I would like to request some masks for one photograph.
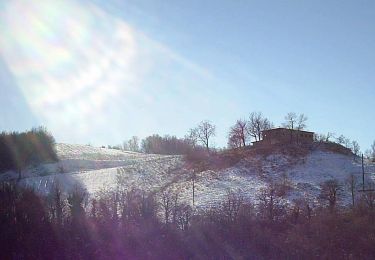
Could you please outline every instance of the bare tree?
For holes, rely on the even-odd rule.
[[[189,130],[187,135],[185,135],[185,139],[189,145],[190,144],[193,148],[195,148],[198,142],[198,137],[197,128],[193,128],[189,129]]]
[[[176,223],[177,219],[177,209],[178,197],[178,193],[176,192],[172,192],[169,188],[161,193],[161,200],[160,204],[162,209],[164,212],[164,216],[165,224],[167,224],[171,222]]]
[[[247,126],[247,131],[249,135],[255,139],[255,141],[260,141],[262,138],[262,131],[272,128],[272,124],[268,119],[263,116],[261,112],[252,112],[249,117],[249,120]]]
[[[297,115],[297,114],[293,112],[289,112],[284,118],[285,120],[286,121],[282,124],[284,128],[290,129],[290,142],[299,142],[299,135],[295,135],[293,132],[293,130],[302,130],[306,128],[306,124],[307,118],[304,114]]]
[[[357,141],[352,141],[351,145],[351,149],[353,153],[357,156],[358,156],[360,151],[360,147]]]
[[[291,212],[292,221],[295,223],[297,223],[301,217],[305,219],[310,220],[312,216],[312,213],[313,209],[311,203],[308,198],[304,197],[300,197],[298,198],[293,200],[294,204],[292,208],[290,214]]]
[[[128,147],[130,151],[138,152],[140,150],[139,147],[139,138],[137,136],[133,136],[129,141],[128,139]]]
[[[346,183],[346,184],[351,194],[352,201],[352,205],[354,208],[355,202],[355,192],[357,185],[357,181],[354,174],[352,174],[347,178]]]
[[[67,199],[68,205],[70,209],[73,221],[79,221],[84,217],[85,213],[84,207],[84,203],[88,195],[87,196],[87,191],[82,187],[78,185],[76,185],[68,196]]]
[[[153,194],[148,194],[144,191],[142,191],[142,194],[140,204],[140,212],[141,216],[145,219],[149,219],[155,216],[156,216],[157,208],[157,204],[155,198]]]
[[[330,139],[335,137],[335,133],[331,132],[328,132],[326,135],[325,143],[326,142],[330,142]]]
[[[333,179],[331,180],[326,181],[320,185],[321,189],[321,194],[320,192],[319,198],[323,200],[328,202],[328,207],[329,205],[330,210],[333,210],[337,204],[338,199],[341,194],[342,189],[341,185],[337,180]]]
[[[240,139],[236,136],[234,135],[230,135],[229,133],[228,140],[227,144],[228,148],[237,148],[242,147],[242,143]]]
[[[209,153],[209,147],[211,138],[215,136],[216,132],[216,127],[210,121],[206,120],[204,121],[202,121],[197,127],[195,131],[196,133],[197,140],[202,143],[202,144],[207,150]]]
[[[330,139],[335,137],[335,133],[329,132],[326,134],[315,134],[314,137],[315,141],[318,142],[331,142]]]
[[[191,219],[193,215],[193,210],[191,206],[186,204],[182,204],[177,207],[178,216],[177,214],[177,224],[179,228],[185,231],[188,230],[189,224],[190,226]]]
[[[345,141],[344,146],[347,148],[351,149],[352,142],[351,141],[349,138],[345,138]]]
[[[372,160],[373,156],[372,158],[372,151],[370,149],[366,149],[364,153],[365,158],[369,160]]]
[[[135,187],[131,187],[124,190],[119,189],[115,192],[116,196],[112,196],[111,201],[115,204],[114,202],[117,201],[119,211],[121,212],[121,218],[123,222],[132,221],[137,221],[141,219],[148,219],[156,215],[157,209],[157,204],[154,195],[151,193],[148,194],[144,191],[140,189]],[[112,211],[116,212],[117,209],[114,205]]]
[[[351,143],[350,139],[344,136],[345,135],[340,135],[337,139],[336,137],[336,142],[342,145],[347,148],[350,148],[352,143]]]
[[[298,130],[302,130],[305,129],[307,125],[306,124],[307,120],[308,120],[307,116],[303,115],[305,114],[301,114],[298,116],[297,125],[296,129]]]
[[[267,218],[272,221],[278,216],[279,216],[282,211],[283,211],[284,207],[282,203],[282,198],[277,195],[277,189],[274,183],[270,183],[267,188],[262,188],[258,196],[259,202],[258,206],[261,213]]]
[[[51,211],[53,215],[53,217],[58,225],[62,224],[63,217],[63,213],[65,206],[65,204],[61,187],[61,185],[57,179],[55,178],[49,192],[49,200],[51,203]]]
[[[345,136],[344,135],[340,135],[340,136],[336,138],[336,142],[343,145],[345,144]]]
[[[241,120],[237,120],[235,124],[231,127],[228,136],[228,146],[233,148],[246,146],[249,136],[247,129],[247,122],[244,120],[239,119]]]
[[[283,127],[293,130],[302,130],[306,128],[306,123],[308,118],[303,114],[297,115],[297,114],[293,112],[289,112],[285,117],[285,122],[283,123]]]
[[[222,204],[222,211],[226,220],[229,222],[234,222],[238,217],[241,207],[244,202],[244,198],[240,190],[239,189],[236,193],[230,190],[228,190],[226,199]]]
[[[368,210],[373,211],[375,208],[375,191],[372,190],[368,190],[370,191],[362,192],[360,200],[360,202],[363,206],[367,207]]]
[[[290,129],[295,129],[295,126],[297,122],[297,117],[296,113],[292,112],[290,112],[284,117],[285,121],[283,124],[283,127]]]

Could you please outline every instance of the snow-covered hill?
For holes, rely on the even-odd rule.
[[[47,192],[53,183],[58,182],[66,191],[78,184],[86,188],[89,193],[93,195],[103,189],[115,189],[119,177],[130,187],[134,187],[156,192],[168,188],[178,190],[180,199],[188,203],[192,203],[192,174],[184,168],[183,158],[179,156],[150,155],[82,145],[57,144],[56,149],[60,160],[58,163],[42,165],[29,169],[23,173],[21,184],[33,187],[40,192]],[[234,166],[223,170],[215,171],[205,171],[197,174],[195,184],[195,196],[196,206],[203,207],[214,204],[224,198],[229,190],[235,191],[239,190],[244,196],[256,201],[261,189],[271,182],[281,182],[287,180],[290,189],[285,198],[290,201],[302,197],[315,201],[320,189],[319,185],[323,182],[334,178],[344,184],[350,174],[354,174],[360,183],[361,177],[361,165],[359,160],[349,156],[317,149],[305,156],[297,159],[283,154],[273,154],[266,156],[254,156],[245,158]],[[366,164],[367,180],[368,184],[374,179],[375,167],[371,164]],[[0,175],[0,179],[16,179],[18,174],[10,172]]]
[[[223,200],[229,190],[235,191],[238,190],[243,195],[251,199],[256,203],[261,189],[267,187],[271,182],[276,183],[280,183],[287,182],[290,188],[285,197],[287,201],[303,198],[313,202],[318,203],[317,198],[320,192],[320,184],[328,180],[336,179],[343,185],[343,203],[350,203],[350,198],[349,191],[345,189],[346,182],[352,173],[355,177],[359,186],[362,182],[362,171],[360,159],[351,156],[319,150],[315,150],[309,154],[298,159],[284,155],[274,154],[265,157],[258,156],[242,160],[234,166],[227,169],[216,172],[212,171],[208,171],[198,174],[195,196],[197,201],[197,205],[203,206],[213,204]],[[365,168],[366,175],[365,184],[369,185],[374,182],[375,172],[375,165],[366,163]],[[191,199],[191,184],[181,182],[175,186],[183,186],[182,198]]]
[[[52,184],[57,182],[67,191],[73,188],[77,185],[84,187],[91,195],[103,189],[110,189],[116,186],[118,175],[126,175],[126,180],[130,186],[141,187],[148,190],[155,188],[162,187],[169,177],[167,173],[171,172],[175,168],[180,166],[182,162],[180,156],[171,156],[146,154],[96,147],[85,145],[57,144],[56,149],[59,160],[57,163],[45,164],[29,168],[22,173],[23,178],[20,183],[32,187],[41,192],[48,192]],[[18,175],[13,172],[9,172],[0,176],[4,180],[16,179]]]

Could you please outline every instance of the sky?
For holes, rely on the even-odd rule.
[[[260,111],[278,127],[288,112],[303,113],[308,116],[307,129],[319,133],[334,132],[358,141],[363,151],[375,140],[374,100],[375,95],[375,1],[230,1],[108,0],[104,1],[96,0],[0,0],[0,131],[20,131],[43,125],[55,136],[57,142],[99,145],[118,144],[134,135],[141,137],[157,133],[182,137],[202,120],[209,120],[217,126],[214,146],[225,147],[228,129],[238,119],[246,119],[251,112]]]

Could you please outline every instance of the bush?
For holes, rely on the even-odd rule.
[[[141,150],[146,153],[162,154],[173,155],[181,155],[186,154],[191,151],[192,147],[186,140],[177,138],[178,137],[166,135],[162,137],[158,135],[153,135],[149,136],[142,140],[141,146]]]
[[[3,132],[0,135],[0,172],[11,170],[21,171],[24,168],[33,164],[39,164],[45,162],[54,162],[58,160],[54,147],[55,141],[52,135],[48,133],[45,128],[37,128],[29,131],[20,133],[16,132],[9,133]]]

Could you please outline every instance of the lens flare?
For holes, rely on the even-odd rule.
[[[135,76],[134,65],[137,55],[136,39],[134,30],[123,21],[112,17],[95,6],[71,1],[17,1],[10,1],[2,6],[0,10],[0,53],[15,78],[18,85],[34,113],[53,130],[71,127],[73,123],[76,131],[84,134],[97,123],[101,123],[100,117],[104,117],[107,103],[111,102],[135,87]]]
[[[125,17],[117,16],[103,10],[100,6],[86,1],[58,0],[43,1],[35,0],[13,0],[0,4],[0,54],[35,117],[52,132],[59,142],[74,142],[81,143],[95,139],[96,144],[121,140],[126,135],[137,133],[141,136],[148,134],[151,128],[164,128],[166,122],[170,122],[169,118],[185,113],[191,113],[190,109],[185,105],[186,109],[179,112],[169,107],[180,107],[179,98],[197,101],[210,96],[208,85],[213,82],[214,77],[206,68],[202,67],[126,23]],[[160,121],[160,115],[164,116],[164,121]],[[208,97],[201,102],[208,103]],[[166,110],[173,114],[169,116]]]

